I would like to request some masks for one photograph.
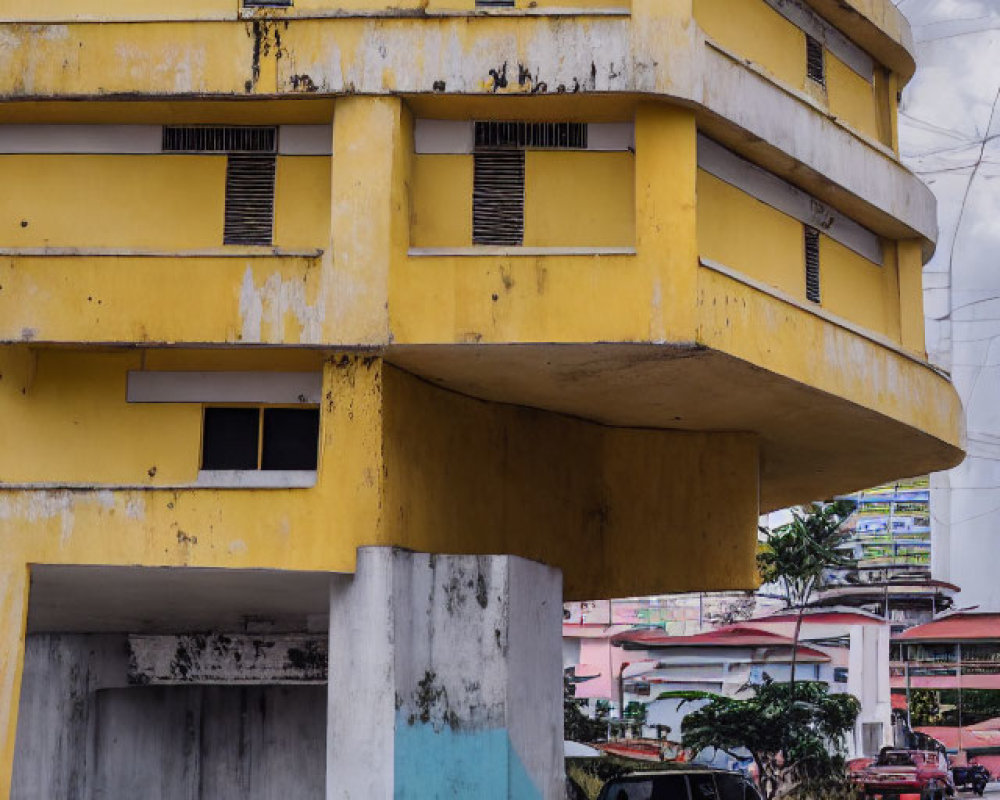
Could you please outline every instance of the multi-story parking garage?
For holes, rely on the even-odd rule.
[[[758,512],[957,464],[963,448],[958,397],[924,354],[921,266],[934,250],[934,198],[897,159],[896,96],[914,70],[907,24],[888,0],[446,0],[238,1],[0,0],[0,520],[0,791],[30,797],[557,797],[561,773],[560,622],[562,599],[753,587]]]

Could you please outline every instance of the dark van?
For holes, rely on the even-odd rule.
[[[760,793],[741,773],[706,769],[685,769],[672,771],[635,773],[612,780],[603,787],[599,800],[762,800]]]

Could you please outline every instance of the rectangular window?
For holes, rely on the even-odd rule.
[[[806,34],[806,55],[807,77],[822,86],[825,86],[825,64],[823,44],[813,36]]]
[[[271,245],[273,238],[275,171],[277,162],[274,156],[232,154],[228,157],[225,192],[225,214],[223,243],[229,245]]]
[[[202,471],[232,470],[316,470],[318,460],[319,408],[291,408],[205,407],[203,419],[202,454]]]
[[[518,246],[523,243],[524,227],[524,217],[525,155],[523,150],[495,150],[474,153],[473,208],[473,243],[483,245],[505,245]]]
[[[809,301],[816,303],[821,303],[820,278],[819,231],[811,226],[804,227],[805,272],[806,296]]]

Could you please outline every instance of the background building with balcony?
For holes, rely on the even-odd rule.
[[[956,464],[964,447],[958,396],[924,354],[921,267],[937,236],[933,197],[898,160],[895,100],[914,69],[907,23],[888,0],[599,0],[475,4],[469,0],[246,3],[53,2],[29,6],[4,0],[0,12],[0,439],[0,789],[15,796],[394,797],[399,795],[553,798],[561,791],[561,601],[694,590],[752,589],[758,513]]]

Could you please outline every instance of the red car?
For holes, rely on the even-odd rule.
[[[954,795],[955,791],[947,761],[943,754],[935,751],[911,750],[901,750],[884,748],[874,763],[854,774],[854,781],[862,786],[866,798],[880,797],[894,800],[906,795],[918,795],[921,800],[943,800]]]

